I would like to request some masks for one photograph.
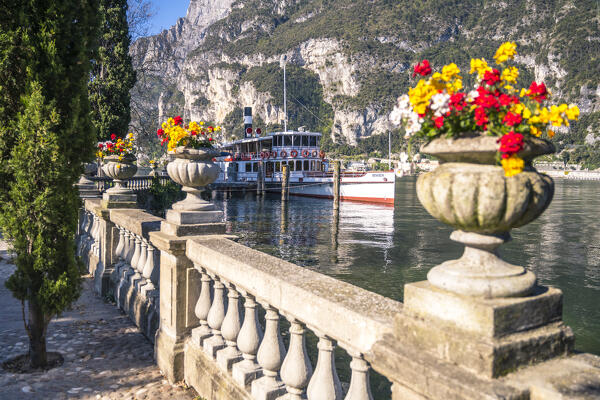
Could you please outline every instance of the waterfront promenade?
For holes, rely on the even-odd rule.
[[[89,276],[84,276],[84,292],[72,309],[50,323],[48,331],[48,351],[60,352],[65,359],[63,366],[46,371],[29,374],[12,374],[0,368],[0,400],[34,399],[38,400],[70,399],[153,399],[192,400],[196,395],[193,389],[186,389],[181,385],[172,385],[164,379],[154,361],[152,344],[139,331],[128,317],[111,304],[105,302],[93,292],[92,281]],[[6,243],[0,241],[0,324],[0,361],[28,352],[28,341],[21,315],[21,305],[3,284],[16,268],[10,262]]]

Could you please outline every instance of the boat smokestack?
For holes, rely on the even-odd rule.
[[[252,119],[252,107],[244,107],[244,137],[247,138],[252,137],[253,132]]]

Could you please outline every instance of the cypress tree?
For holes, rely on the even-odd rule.
[[[96,135],[91,121],[87,90],[90,71],[90,60],[94,57],[97,37],[97,0],[33,0],[25,2],[18,0],[5,0],[0,7],[0,98],[0,171],[2,182],[0,189],[0,222],[4,235],[12,244],[17,269],[5,284],[23,304],[25,327],[29,336],[29,354],[31,366],[35,368],[47,365],[46,330],[50,320],[71,304],[80,295],[80,268],[75,256],[74,236],[77,224],[80,201],[74,185],[82,172],[82,162],[93,160]]]
[[[112,133],[122,136],[127,133],[130,120],[130,90],[135,85],[136,77],[129,52],[130,38],[127,19],[127,0],[100,0],[99,8],[101,33],[100,35],[98,57],[93,61],[92,78],[89,85],[89,96],[92,107],[92,120],[98,131],[100,139],[108,139]]]

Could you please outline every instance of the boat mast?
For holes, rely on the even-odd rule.
[[[287,113],[286,92],[286,63],[287,57],[285,54],[283,57],[283,65],[284,95],[284,132],[287,132]]]
[[[391,131],[389,131],[388,134],[388,148],[389,166],[389,170],[392,170],[391,152]]]

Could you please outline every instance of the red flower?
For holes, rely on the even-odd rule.
[[[499,152],[503,153],[502,158],[508,158],[509,156],[517,153],[523,149],[523,135],[519,133],[515,133],[514,131],[510,131],[499,139],[500,145]]]
[[[98,147],[99,149],[103,149],[104,147],[105,146],[101,143],[98,143]]]
[[[485,129],[486,129],[488,121],[489,121],[486,113],[484,108],[480,106],[480,107],[476,108],[475,111],[475,115],[476,125],[481,126]]]
[[[511,103],[518,104],[519,102],[519,100],[517,96],[512,96],[502,93],[499,98],[499,101],[502,106],[507,106],[511,104]]]
[[[460,111],[466,106],[465,99],[466,96],[465,93],[459,93],[461,92],[451,95],[450,100],[450,108],[456,109],[454,110]]]
[[[208,140],[211,141],[214,139],[210,137],[209,136]]]
[[[197,135],[197,131],[191,131],[191,135],[194,136],[196,136]]]
[[[441,128],[443,126],[444,122],[444,116],[440,116],[434,119],[436,128]]]
[[[158,137],[162,137],[165,133],[163,129],[158,129],[157,131],[157,135]]]
[[[418,74],[424,76],[425,76],[429,75],[432,71],[428,60],[424,59],[421,63],[418,63],[414,68],[413,75],[411,76],[415,77]]]
[[[500,81],[500,72],[496,69],[491,70],[493,71],[485,71],[484,77],[483,80],[487,85],[491,86]]]
[[[117,137],[116,134],[115,135],[114,133],[110,135],[110,137],[112,141],[116,140]]]
[[[509,126],[513,126],[517,125],[521,123],[522,119],[521,115],[514,113],[509,111],[505,116],[503,120],[503,123]]]
[[[107,148],[110,149],[114,147],[114,144],[109,142],[108,144],[107,142]]]
[[[168,139],[167,138],[163,138],[161,142],[161,146],[165,146],[163,145],[168,142]]]
[[[183,121],[182,117],[180,116],[176,116],[174,119],[175,126],[176,125],[181,125]]]
[[[532,82],[527,93],[528,96],[539,103],[541,103],[541,101],[546,99],[548,94],[547,89],[544,83],[537,84],[534,80],[534,82]]]
[[[212,132],[214,131],[214,128],[211,126],[209,126],[208,129],[211,133]]]

